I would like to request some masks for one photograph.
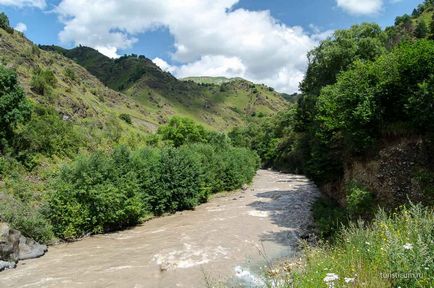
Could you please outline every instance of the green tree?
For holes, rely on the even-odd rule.
[[[426,21],[420,20],[422,21],[419,21],[415,29],[415,30],[414,34],[416,38],[425,38],[427,36],[428,32],[428,28],[425,22]]]
[[[430,37],[433,41],[434,39],[434,12],[433,14],[430,26],[430,35],[431,33]]]
[[[16,73],[6,68],[0,64],[0,155],[4,150],[5,146],[13,141],[14,131],[18,124],[26,122],[30,119],[31,111],[31,107],[25,96],[24,91],[18,83]]]
[[[176,148],[184,144],[191,143],[207,143],[207,132],[204,127],[187,118],[177,117],[173,117],[166,126],[161,126],[158,130],[158,134],[161,135],[162,139],[166,141],[170,141]]]
[[[0,15],[0,28],[1,28],[5,30],[9,33],[13,33],[14,30],[10,27],[9,19],[8,19],[7,15],[3,12],[1,12]]]
[[[56,85],[57,84],[57,80],[53,72],[53,71],[50,70],[36,69],[32,78],[31,83],[31,88],[32,90],[40,95],[49,96]]]
[[[385,44],[386,36],[379,25],[375,24],[366,24],[356,25],[347,30],[339,30],[335,32],[331,38],[322,42],[319,47],[308,53],[309,65],[305,78],[301,84],[301,89],[304,93],[318,95],[322,87],[336,82],[336,77],[340,72],[346,70],[356,59],[365,60],[372,60],[385,52]]]

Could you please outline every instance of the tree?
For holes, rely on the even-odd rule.
[[[433,14],[430,26],[430,34],[431,34],[430,38],[434,40],[434,14]]]
[[[206,143],[208,134],[204,127],[195,123],[194,121],[187,118],[177,117],[173,117],[166,126],[161,126],[158,131],[158,134],[161,135],[163,140],[171,141],[176,148],[184,144],[191,143]]]
[[[0,15],[0,28],[1,28],[5,30],[9,33],[13,33],[14,30],[10,27],[9,19],[5,13],[1,12]]]
[[[385,49],[386,34],[382,31],[381,27],[376,24],[366,24],[356,25],[347,30],[337,30],[332,37],[322,42],[319,47],[308,53],[309,64],[306,76],[301,85],[301,89],[304,93],[309,94],[318,95],[322,87],[336,82],[336,77],[341,71],[346,70],[356,59],[367,60],[372,60],[384,53]]]
[[[6,145],[10,143],[14,135],[14,130],[18,124],[28,121],[31,114],[31,108],[30,104],[26,99],[24,92],[17,80],[16,73],[0,65],[0,153],[2,153]]]
[[[416,38],[424,38],[426,37],[428,33],[428,29],[426,24],[425,21],[421,20],[422,21],[419,21],[416,27],[414,34]]]

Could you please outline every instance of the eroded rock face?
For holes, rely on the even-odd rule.
[[[15,268],[16,264],[19,260],[23,260],[35,258],[39,257],[44,255],[47,250],[47,245],[42,245],[31,239],[24,237],[19,231],[10,228],[8,224],[0,222],[0,271],[7,269]]]
[[[322,191],[332,198],[338,201],[342,206],[346,206],[346,188],[350,183],[355,182],[361,185],[374,194],[377,201],[381,206],[388,207],[396,207],[410,200],[414,203],[422,202],[429,203],[433,200],[431,194],[426,196],[416,176],[419,170],[424,169],[427,171],[432,170],[432,161],[429,157],[428,144],[423,139],[416,137],[410,138],[395,139],[384,143],[378,154],[366,159],[359,159],[346,164],[344,168],[344,174],[340,181],[322,186]]]

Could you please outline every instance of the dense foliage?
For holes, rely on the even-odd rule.
[[[125,147],[116,148],[111,154],[99,152],[88,157],[83,156],[64,168],[52,185],[52,190],[48,202],[47,216],[53,225],[55,234],[63,239],[73,239],[89,233],[100,233],[118,229],[137,223],[141,218],[151,214],[158,215],[193,208],[199,204],[206,201],[210,193],[238,188],[252,180],[258,166],[258,160],[255,154],[245,149],[228,147],[223,149],[204,144],[195,144],[182,147],[146,148],[131,152]]]
[[[432,115],[434,115],[433,82],[434,72],[433,41],[423,39],[403,42],[387,52],[387,36],[377,25],[363,24],[344,31],[337,31],[333,37],[325,41],[309,54],[310,60],[309,68],[301,87],[303,93],[297,104],[286,113],[281,113],[277,116],[252,121],[248,126],[234,129],[229,135],[235,145],[252,148],[261,156],[264,165],[295,172],[305,173],[320,184],[330,183],[341,178],[344,164],[355,157],[364,157],[375,154],[379,143],[384,137],[414,134],[429,139],[434,132]]]
[[[50,95],[57,82],[57,80],[53,72],[53,71],[50,70],[36,69],[32,78],[31,85],[32,90],[37,93],[41,95],[47,96],[51,96]]]
[[[11,142],[14,137],[14,131],[17,127],[18,124],[26,122],[30,118],[31,108],[29,103],[26,99],[23,90],[18,83],[16,73],[0,65],[0,156],[2,153],[6,146]]]
[[[0,28],[5,30],[9,33],[13,33],[14,31],[15,30],[11,27],[10,26],[9,20],[7,16],[4,12],[1,12],[0,15]]]

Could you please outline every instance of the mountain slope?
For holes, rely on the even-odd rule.
[[[69,50],[55,46],[40,46],[46,50],[56,51],[75,61],[101,80],[105,85],[128,95],[147,107],[151,111],[160,115],[159,123],[164,123],[168,118],[176,114],[188,117],[200,122],[210,128],[225,130],[245,122],[248,118],[257,113],[273,114],[287,107],[288,103],[281,94],[263,85],[255,84],[245,80],[236,78],[220,85],[210,84],[199,84],[192,81],[180,81],[168,73],[163,71],[150,60],[143,56],[131,55],[122,57],[118,59],[111,59],[103,55],[94,49],[82,46]]]
[[[197,76],[195,77],[188,77],[180,79],[182,81],[192,81],[199,84],[214,84],[219,85],[237,80],[243,80],[242,78],[238,77],[233,78],[221,77],[198,76]]]
[[[90,134],[95,133],[112,133],[114,138],[128,137],[133,134],[143,135],[147,132],[155,130],[158,123],[158,115],[128,96],[105,87],[99,80],[85,69],[71,60],[56,53],[48,52],[40,49],[20,33],[16,32],[11,34],[0,28],[0,60],[3,65],[16,70],[20,83],[24,88],[27,96],[34,102],[56,110],[63,118],[88,129]],[[37,91],[32,83],[39,73],[45,73],[52,74],[54,85],[49,93]],[[132,119],[132,126],[118,117],[122,114],[128,114]]]

